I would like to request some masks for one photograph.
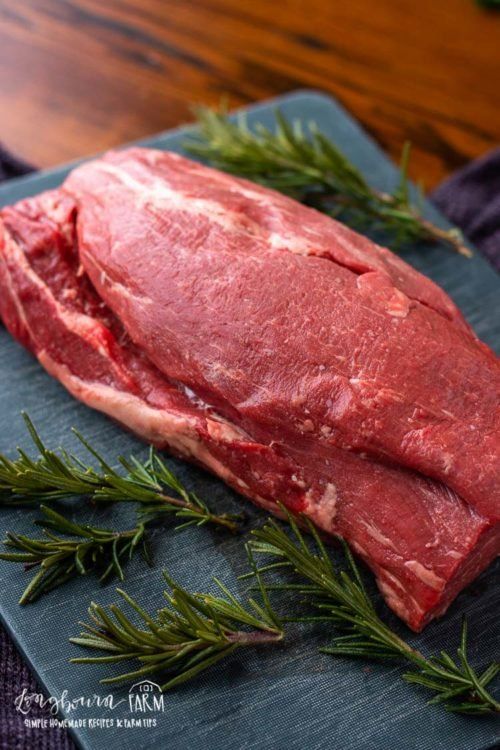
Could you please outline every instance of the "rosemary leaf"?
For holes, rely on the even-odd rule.
[[[420,240],[438,242],[469,258],[471,253],[458,229],[444,230],[425,219],[417,202],[411,202],[407,172],[410,144],[405,144],[402,157],[400,183],[392,193],[381,192],[370,186],[355,165],[312,123],[305,124],[299,120],[289,121],[277,110],[275,128],[271,130],[259,124],[250,130],[243,114],[234,121],[229,118],[224,108],[219,111],[206,107],[199,107],[195,110],[199,132],[182,144],[186,151],[220,169],[278,190],[333,216],[343,215],[346,222],[388,232],[396,244]]]
[[[86,464],[83,460],[61,449],[58,453],[48,449],[28,416],[23,414],[26,426],[39,455],[33,460],[23,449],[18,449],[18,457],[13,461],[0,453],[0,506],[30,505],[40,499],[47,503],[74,496],[86,496],[97,502],[133,502],[139,505],[139,522],[134,528],[122,532],[73,522],[47,505],[40,506],[44,519],[35,523],[44,527],[44,538],[36,538],[8,533],[4,543],[11,551],[0,553],[0,559],[11,562],[23,563],[27,570],[37,569],[20,600],[20,604],[30,603],[72,578],[94,572],[99,573],[101,583],[114,575],[124,581],[123,565],[140,548],[146,561],[150,563],[146,540],[146,526],[164,517],[174,516],[179,522],[177,529],[192,525],[216,524],[233,532],[237,530],[237,517],[212,513],[204,501],[186,490],[159,455],[152,448],[146,461],[142,463],[135,457],[117,459],[125,474],[115,471],[99,452],[75,429],[75,434],[97,465]],[[165,494],[167,488],[175,494]]]
[[[124,579],[122,561],[130,558],[139,542],[145,543],[146,526],[142,521],[137,527],[124,531],[115,531],[71,522],[51,508],[40,506],[45,519],[36,523],[44,527],[45,536],[41,538],[33,538],[8,532],[4,543],[6,547],[20,551],[15,553],[8,552],[0,553],[0,560],[23,563],[27,570],[38,569],[19,600],[20,605],[30,603],[74,577],[86,575],[91,571],[100,571],[100,582],[106,581],[114,573],[120,580]],[[67,539],[67,534],[74,538]],[[65,535],[60,536],[51,532]]]
[[[69,497],[84,496],[97,502],[137,502],[145,519],[157,518],[163,514],[172,515],[181,520],[183,526],[194,524],[200,525],[208,523],[220,526],[234,532],[238,530],[237,517],[212,513],[205,503],[193,493],[188,492],[170,470],[158,453],[151,449],[147,460],[143,464],[133,456],[129,459],[119,457],[118,461],[126,473],[120,473],[111,467],[101,454],[77,430],[73,430],[80,442],[97,464],[97,468],[62,449],[56,452],[46,447],[28,415],[23,412],[23,417],[32,440],[39,453],[36,459],[29,457],[25,451],[18,447],[18,457],[12,460],[0,453],[0,506],[28,505],[40,500],[46,503]],[[59,515],[59,526],[63,523]]]
[[[290,535],[276,520],[269,520],[264,527],[253,531],[250,546],[254,553],[270,556],[291,572],[295,583],[273,584],[266,589],[276,591],[290,591],[306,600],[307,614],[303,617],[293,619],[303,622],[327,621],[339,633],[330,646],[322,649],[324,653],[344,657],[383,660],[396,660],[410,664],[412,669],[403,675],[403,679],[410,683],[419,685],[435,693],[430,703],[442,703],[448,711],[470,714],[500,712],[500,705],[486,688],[500,670],[500,664],[493,663],[479,675],[470,663],[467,652],[467,625],[464,619],[460,645],[455,659],[446,652],[428,658],[408,644],[380,619],[363,584],[360,572],[347,545],[343,543],[348,565],[347,571],[336,569],[316,530],[306,517],[299,519],[311,534],[312,543],[307,541],[294,517],[283,508],[291,529]],[[274,566],[267,565],[257,570],[260,574]]]
[[[89,609],[91,624],[81,623],[84,629],[81,634],[69,641],[81,647],[104,652],[104,655],[72,658],[72,663],[115,663],[124,661],[135,663],[134,669],[100,680],[105,684],[114,684],[157,673],[163,674],[167,680],[160,687],[164,691],[192,679],[238,649],[279,643],[283,638],[283,629],[265,594],[262,606],[251,600],[244,604],[239,602],[220,581],[214,579],[222,596],[189,592],[164,572],[164,578],[168,587],[164,594],[168,605],[160,609],[155,616],[149,614],[123,590],[116,590],[142,621],[141,627],[135,625],[117,605],[111,605],[109,614],[104,608],[92,602]],[[255,570],[258,581],[260,574]]]

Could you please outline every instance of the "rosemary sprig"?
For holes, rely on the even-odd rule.
[[[74,434],[93,459],[97,462],[97,468],[62,449],[58,452],[48,449],[45,445],[28,415],[23,413],[23,417],[32,440],[40,455],[34,460],[21,448],[17,449],[18,457],[12,460],[0,453],[0,505],[25,505],[40,500],[46,503],[74,496],[86,496],[94,501],[107,502],[130,502],[139,503],[141,512],[148,517],[157,517],[161,514],[168,513],[183,521],[182,526],[212,523],[233,531],[237,531],[237,517],[212,513],[204,501],[195,494],[186,490],[157,452],[151,447],[148,459],[142,463],[132,456],[129,460],[119,456],[118,461],[125,473],[118,473],[103,457],[77,430],[73,429]],[[166,488],[172,491],[178,496],[165,493]]]
[[[262,605],[250,598],[245,605],[241,604],[219,580],[213,579],[223,596],[189,592],[164,572],[169,591],[163,592],[168,604],[153,616],[148,613],[131,597],[122,590],[116,590],[142,620],[143,627],[136,626],[118,605],[110,605],[108,614],[105,608],[92,602],[89,609],[91,624],[80,623],[84,629],[80,636],[69,639],[72,643],[87,648],[107,652],[107,655],[75,658],[70,660],[75,663],[114,663],[132,660],[139,663],[136,669],[100,680],[102,684],[110,684],[131,680],[156,673],[162,673],[168,678],[161,687],[163,692],[197,676],[201,672],[227,657],[237,649],[277,643],[283,639],[283,629],[269,602],[265,589],[261,585]],[[259,581],[258,572],[254,569]]]
[[[289,590],[306,597],[307,605],[315,610],[314,614],[297,619],[304,621],[327,621],[343,634],[336,637],[330,647],[322,649],[323,652],[339,656],[373,659],[396,659],[411,664],[413,669],[402,676],[408,682],[420,685],[436,693],[429,703],[442,703],[449,711],[471,714],[500,712],[500,705],[487,690],[487,686],[500,670],[500,664],[493,663],[479,675],[470,664],[467,653],[467,627],[464,620],[460,645],[455,659],[443,650],[439,656],[426,657],[403,640],[379,618],[364,586],[359,570],[347,545],[343,544],[350,572],[336,570],[317,532],[308,519],[301,519],[312,535],[315,549],[310,547],[292,515],[286,513],[293,533],[291,537],[275,520],[269,520],[265,526],[252,532],[251,550],[255,553],[270,555],[278,561],[261,568],[260,572],[271,569],[288,568],[298,577],[299,583],[268,585],[267,590]]]
[[[403,150],[400,184],[392,193],[381,192],[369,185],[355,165],[311,122],[306,127],[300,119],[289,123],[280,112],[276,111],[276,125],[273,131],[259,124],[251,131],[243,114],[235,121],[230,120],[224,109],[217,111],[207,107],[199,107],[195,110],[199,133],[183,144],[186,151],[225,171],[260,183],[291,195],[304,202],[312,202],[319,210],[335,216],[344,211],[346,221],[388,231],[398,243],[425,240],[441,243],[470,258],[471,254],[459,229],[444,230],[424,218],[419,206],[411,202],[407,172],[409,144]]]
[[[140,546],[147,561],[150,561],[146,545],[146,525],[140,522],[135,528],[124,531],[114,531],[75,523],[70,521],[49,507],[40,506],[45,518],[35,523],[44,527],[45,538],[33,538],[8,532],[4,544],[8,547],[19,551],[0,553],[0,559],[23,564],[27,570],[38,569],[18,602],[24,604],[33,602],[45,593],[62,585],[73,577],[85,575],[91,571],[100,571],[100,581],[104,582],[113,574],[124,580],[122,565],[123,561],[131,558]],[[77,538],[68,539],[63,537],[69,536]],[[59,537],[55,532],[65,535]]]

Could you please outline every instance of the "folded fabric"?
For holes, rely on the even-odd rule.
[[[0,182],[7,179],[24,175],[34,171],[35,168],[31,165],[15,156],[8,151],[0,143]]]
[[[499,148],[472,162],[448,178],[431,194],[430,198],[450,221],[460,227],[465,234],[498,271],[500,271],[500,148]]]

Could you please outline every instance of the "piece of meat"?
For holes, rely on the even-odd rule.
[[[260,488],[270,497],[283,496],[291,507],[301,503],[302,490],[290,479],[296,468],[266,445],[260,445],[211,410],[200,408],[196,402],[163,376],[131,341],[118,320],[98,297],[80,266],[76,246],[75,224],[76,210],[74,201],[54,191],[0,211],[0,315],[13,336],[37,356],[41,364],[75,396],[90,406],[110,415],[149,442],[183,456],[192,458],[213,471],[238,490],[249,473],[260,472]]]
[[[451,600],[499,551],[498,525],[479,492],[462,499],[448,486],[404,467],[414,466],[391,434],[381,442],[383,430],[400,430],[411,398],[429,367],[435,368],[437,391],[441,382],[436,351],[443,363],[458,350],[468,351],[468,382],[483,386],[485,369],[495,375],[495,358],[478,342],[447,295],[395,257],[334,222],[279,195],[168,154],[134,149],[76,169],[64,188],[3,210],[4,233],[0,236],[0,313],[12,333],[35,353],[43,365],[82,401],[115,417],[145,439],[205,465],[238,490],[272,511],[279,500],[295,511],[302,510],[323,530],[344,536],[372,568],[389,605],[417,631],[446,608]],[[438,392],[413,402],[412,418],[435,452],[450,426],[443,426]],[[405,324],[410,338],[406,353],[396,329]],[[119,318],[106,307],[88,280],[80,263]],[[479,392],[477,413],[479,442],[483,394]],[[421,367],[414,363],[420,325]],[[450,380],[450,392],[461,378]],[[444,409],[453,397],[447,392]]]
[[[290,444],[312,431],[318,441],[404,465],[446,483],[479,511],[500,521],[500,487],[498,469],[500,434],[500,368],[496,356],[468,330],[459,311],[439,288],[391,254],[325,216],[290,199],[168,153],[132,148],[89,163],[72,172],[65,186],[81,204],[78,223],[81,260],[97,290],[122,321],[131,336],[167,376],[180,381],[254,435]]]

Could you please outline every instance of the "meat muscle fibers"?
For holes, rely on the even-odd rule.
[[[258,504],[273,512],[278,502],[307,515],[322,531],[343,536],[372,569],[388,605],[416,631],[444,611],[458,592],[500,552],[499,448],[500,368],[495,355],[478,340],[446,293],[397,257],[335,221],[275,192],[200,165],[172,153],[135,148],[109,154],[75,169],[62,187],[0,211],[0,314],[11,333],[37,356],[42,365],[80,400],[118,420],[144,439],[206,467]]]

